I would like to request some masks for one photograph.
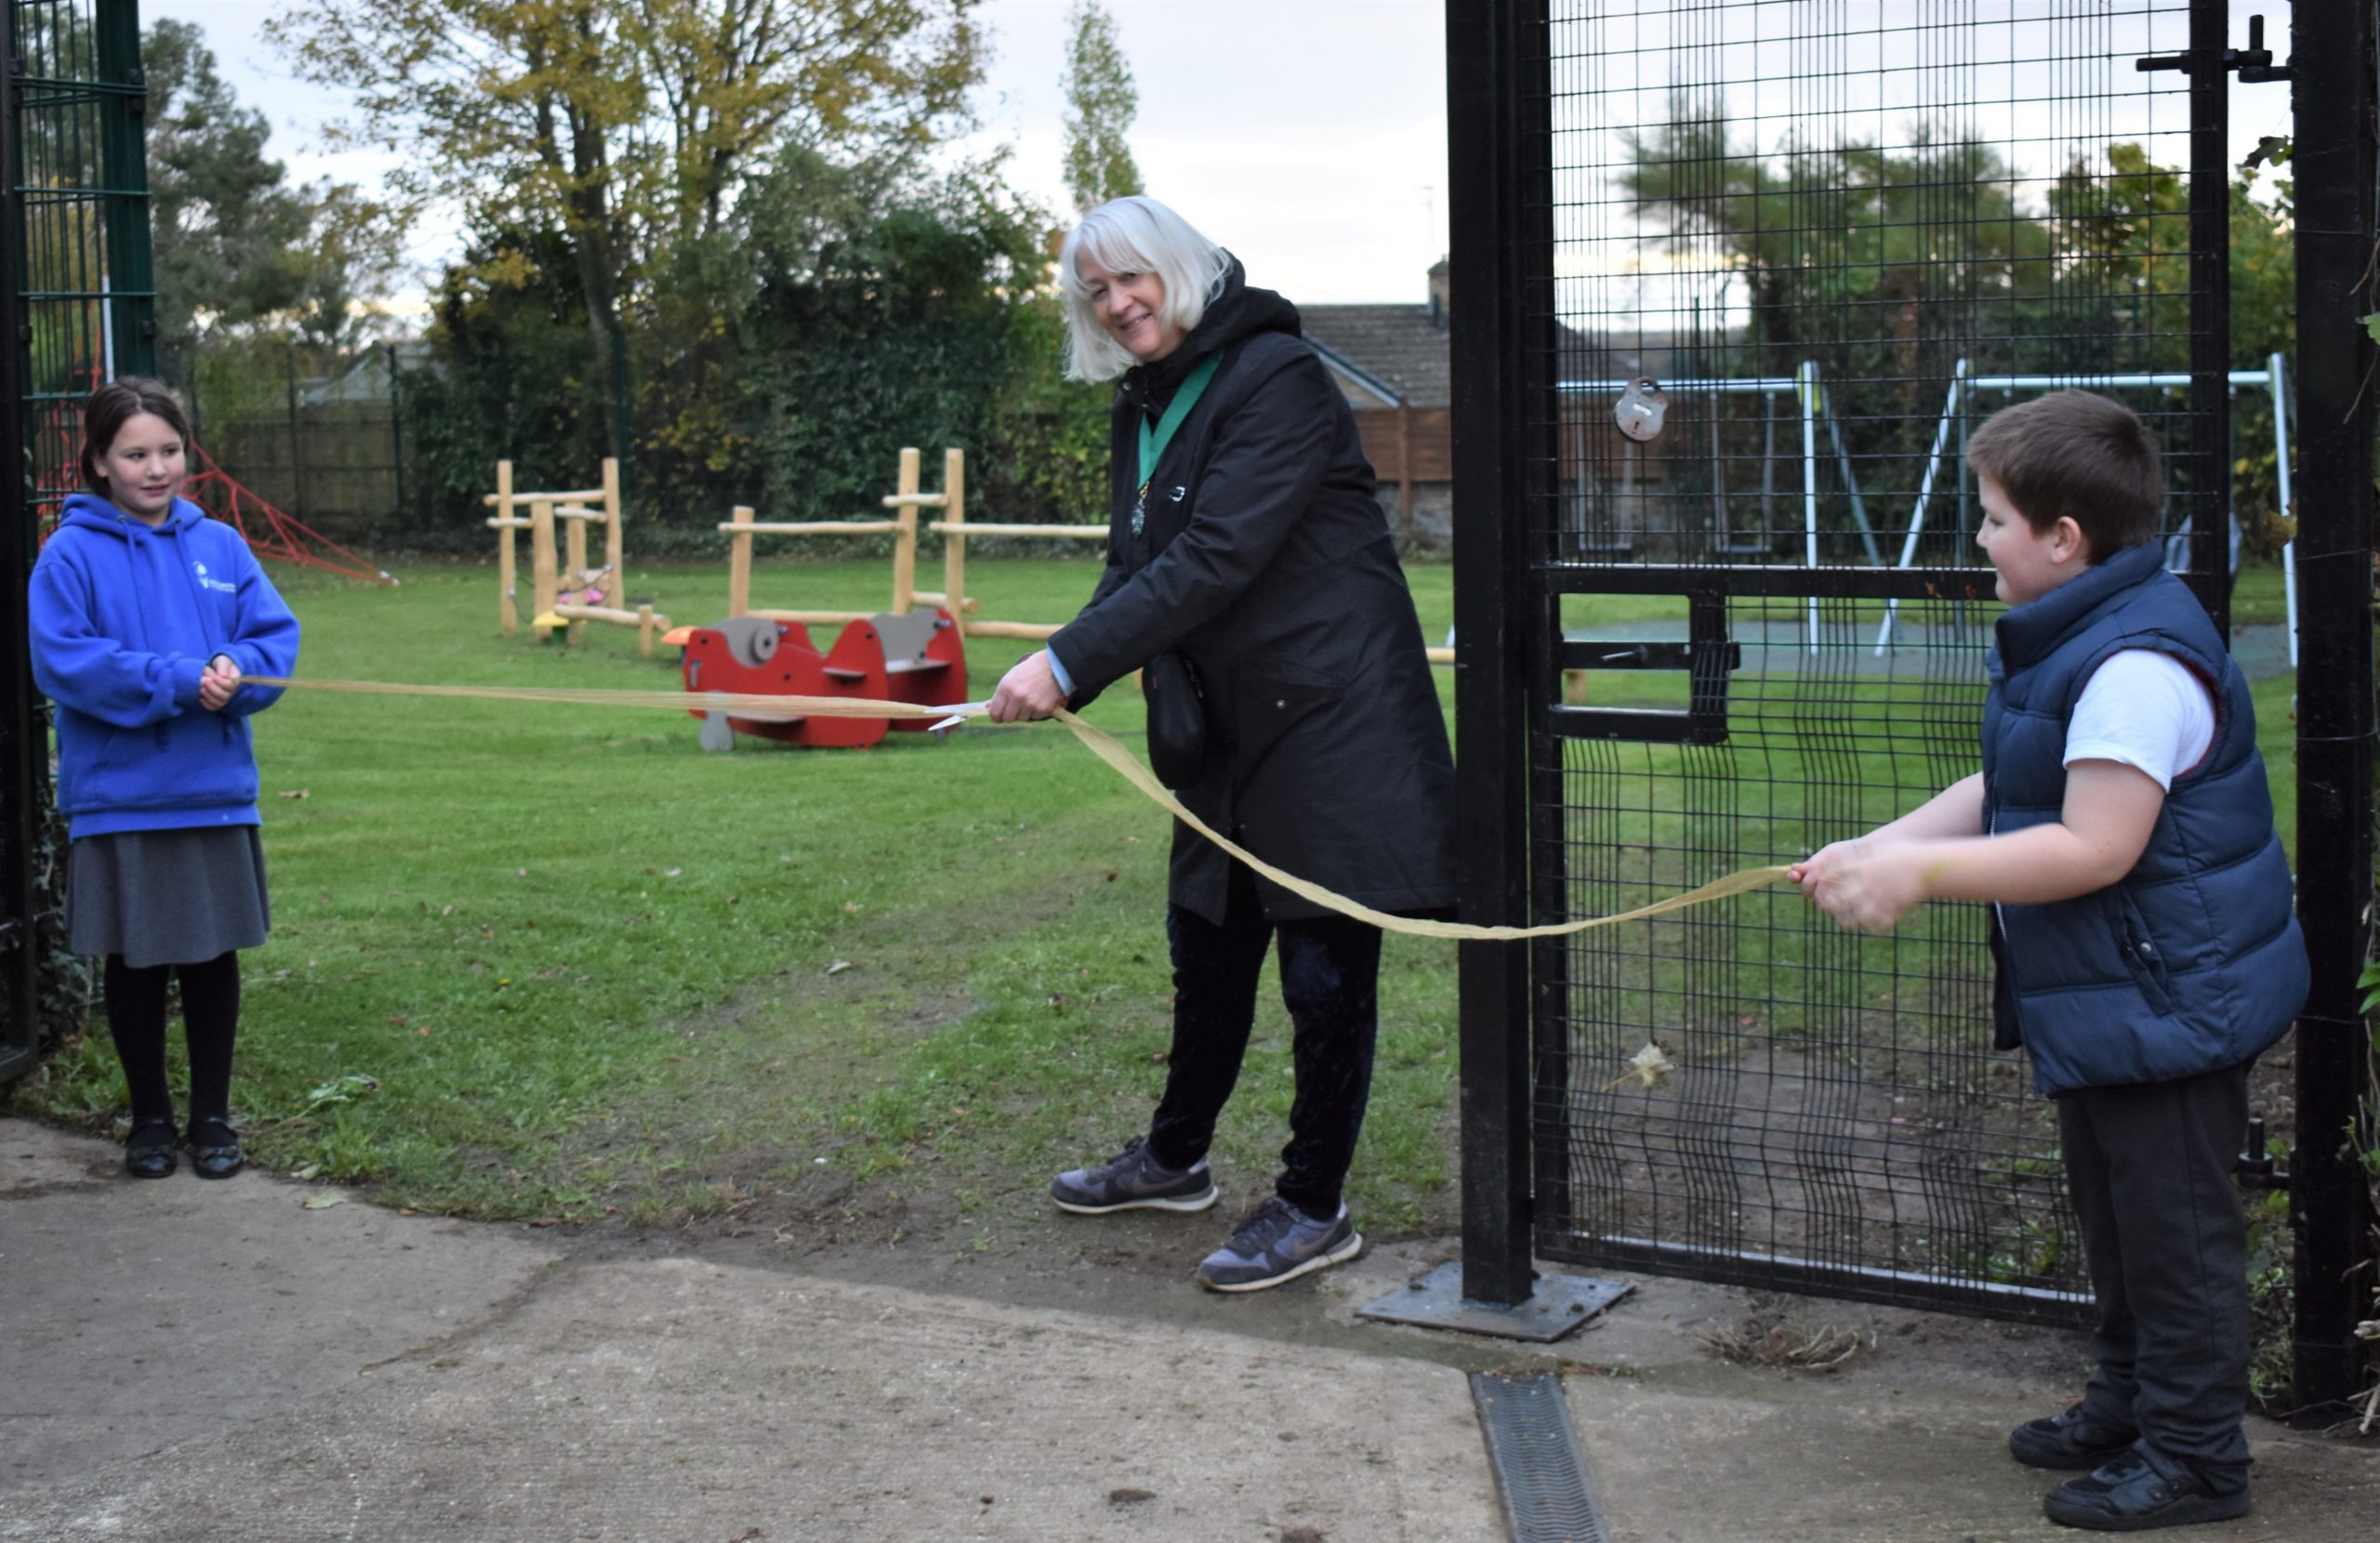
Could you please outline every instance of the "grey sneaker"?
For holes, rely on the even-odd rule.
[[[1268,1197],[1243,1220],[1225,1246],[1204,1259],[1197,1273],[1199,1284],[1210,1289],[1227,1292],[1253,1291],[1278,1286],[1297,1277],[1357,1257],[1364,1242],[1342,1204],[1334,1217],[1315,1220],[1276,1195]]]
[[[1102,1214],[1131,1208],[1153,1208],[1184,1212],[1202,1211],[1213,1205],[1219,1194],[1204,1159],[1184,1170],[1172,1170],[1160,1166],[1147,1153],[1144,1138],[1134,1136],[1118,1154],[1097,1166],[1062,1173],[1051,1184],[1051,1198],[1062,1209],[1078,1214]]]

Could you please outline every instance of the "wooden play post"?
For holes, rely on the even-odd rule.
[[[734,528],[732,536],[728,615],[732,618],[745,615],[750,611],[750,587],[755,508],[745,506],[735,506],[731,518]]]
[[[602,507],[607,517],[605,549],[609,574],[607,598],[614,608],[625,608],[627,592],[624,550],[625,510],[622,502],[618,461],[607,455],[602,462]]]
[[[919,495],[920,455],[915,447],[901,450],[895,496],[885,501],[894,508],[898,529],[895,539],[892,614],[907,615],[914,602],[917,536],[917,510]]]
[[[965,544],[964,452],[957,448],[945,449],[944,493],[946,501],[942,523],[948,527],[945,532],[945,589],[941,603],[955,619],[963,620],[966,608],[964,581]]]
[[[600,489],[530,492],[516,489],[511,462],[498,462],[497,491],[483,500],[497,511],[486,523],[500,533],[498,556],[504,602],[499,621],[504,633],[517,632],[514,590],[517,581],[513,530],[530,529],[533,540],[533,629],[561,629],[569,644],[583,642],[585,622],[593,620],[647,629],[643,607],[633,611],[625,605],[625,532],[618,461],[606,457]],[[604,523],[605,599],[618,603],[598,604],[584,599],[562,600],[564,574],[575,592],[588,588],[589,542],[585,527],[591,520]],[[666,616],[654,613],[649,626],[666,630],[670,625]],[[569,522],[568,535],[558,543],[554,530],[557,521]],[[651,653],[650,638],[640,636],[643,653]]]
[[[567,520],[567,530],[563,545],[567,555],[564,572],[573,589],[580,592],[583,604],[588,565],[588,547],[585,519],[574,513]],[[575,645],[580,640],[581,631],[579,624],[574,618],[569,628],[569,641]],[[559,604],[559,585],[552,600]],[[555,512],[549,505],[549,515]]]
[[[496,515],[486,522],[497,529],[500,600],[499,622],[501,635],[511,636],[518,631],[515,598],[516,577],[516,531],[522,523],[512,508],[513,469],[510,460],[499,460],[496,470]]]
[[[752,561],[752,539],[758,535],[853,535],[900,534],[905,525],[902,520],[836,521],[758,521],[751,507],[736,506],[732,521],[718,522],[717,530],[731,536],[730,615],[749,615],[798,624],[841,623],[861,619],[873,613],[859,612],[754,608],[749,600]],[[889,508],[897,502],[897,495],[888,495],[884,501]],[[914,539],[914,516],[908,525]]]
[[[531,504],[533,560],[533,620],[551,615],[558,602],[558,561],[555,545],[553,503],[550,498],[539,498]]]

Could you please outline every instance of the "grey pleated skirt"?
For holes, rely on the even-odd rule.
[[[258,946],[270,931],[271,920],[259,826],[239,825],[113,833],[73,840],[65,910],[71,948],[81,956],[123,956],[127,966],[140,969],[162,964],[202,963],[230,951]]]

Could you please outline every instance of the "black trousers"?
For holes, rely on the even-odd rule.
[[[1276,1194],[1308,1215],[1335,1216],[1367,1107],[1377,1035],[1377,979],[1382,940],[1379,929],[1342,917],[1269,921],[1263,915],[1250,870],[1235,860],[1221,927],[1178,906],[1170,906],[1167,920],[1175,990],[1172,1044],[1167,1085],[1152,1124],[1148,1146],[1157,1162],[1183,1168],[1206,1156],[1220,1113],[1236,1087],[1252,1026],[1260,973],[1268,946],[1277,938],[1282,998],[1293,1023],[1294,1097]]]
[[[2137,1429],[2150,1456],[2196,1472],[2218,1494],[2235,1493],[2247,1484],[2250,1457],[2241,1424],[2247,1400],[2250,1324],[2245,1220],[2232,1173],[2247,1126],[2247,1067],[2241,1066],[2175,1082],[2086,1089],[2056,1098],[2062,1154],[2099,1314],[2091,1347],[2098,1365],[2085,1392],[2085,1407],[2099,1421]]]

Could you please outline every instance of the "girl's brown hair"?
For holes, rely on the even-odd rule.
[[[147,377],[126,376],[99,388],[86,402],[84,423],[84,441],[79,458],[79,470],[86,488],[104,495],[111,494],[107,479],[97,469],[96,457],[106,450],[132,416],[147,414],[160,418],[175,430],[187,447],[191,436],[187,417],[179,402],[163,383]]]

